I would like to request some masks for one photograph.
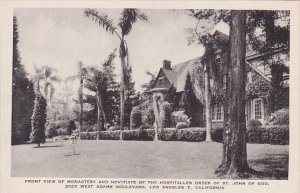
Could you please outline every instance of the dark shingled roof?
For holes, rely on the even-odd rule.
[[[201,57],[198,57],[193,59],[177,64],[174,69],[177,73],[177,78],[176,91],[179,92],[184,91],[184,87],[185,87],[187,73],[189,73],[192,77],[192,73],[195,68],[196,65],[200,65],[201,59]]]
[[[174,70],[170,70],[163,68],[162,69],[162,70],[168,79],[171,84],[173,84],[173,85],[176,89],[177,83],[177,72],[173,71]]]

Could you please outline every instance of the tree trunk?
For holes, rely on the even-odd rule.
[[[122,140],[122,130],[124,130],[124,124],[125,106],[125,99],[126,75],[126,69],[125,71],[126,65],[125,59],[126,55],[126,52],[123,38],[121,41],[120,48],[121,67],[121,74],[120,91],[120,123],[121,137],[120,137]]]
[[[98,114],[97,119],[97,123],[99,128],[99,132],[101,130],[103,130],[104,126],[106,123],[106,118],[103,106],[103,103],[102,98],[99,92],[97,94],[97,112]]]
[[[206,141],[208,142],[212,141],[211,136],[212,125],[211,120],[210,103],[210,76],[209,69],[210,71],[208,64],[204,64],[204,68],[205,84],[205,99],[206,123]]]
[[[220,175],[223,175],[228,178],[234,178],[244,174],[250,170],[247,163],[246,140],[245,111],[245,56],[246,34],[246,15],[245,11],[235,10],[231,12],[230,35],[230,53],[227,80],[229,80],[228,85],[225,110],[225,121],[223,149],[223,158],[222,163],[216,172]]]
[[[81,73],[80,78],[80,82],[79,95],[80,109],[80,113],[79,128],[79,139],[81,139],[81,134],[80,134],[82,130],[82,126],[83,112],[83,78]],[[80,70],[81,72],[81,68],[80,66]]]

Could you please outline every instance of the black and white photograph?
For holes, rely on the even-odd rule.
[[[9,177],[13,179],[25,179],[24,183],[39,183],[37,179],[69,179],[70,188],[78,188],[76,183],[89,183],[78,179],[92,180],[90,186],[98,190],[129,189],[184,190],[202,190],[221,191],[227,185],[246,185],[253,182],[266,187],[273,182],[285,183],[294,178],[291,158],[296,158],[292,147],[297,128],[290,127],[291,108],[293,92],[289,86],[294,84],[290,78],[295,60],[290,52],[293,42],[291,36],[293,16],[290,9],[263,9],[175,8],[149,8],[129,5],[112,8],[103,6],[69,7],[14,7],[9,19],[11,23],[11,79],[6,82],[11,89],[8,115],[10,127],[4,129],[10,133],[9,154]],[[162,179],[149,187],[130,180]],[[208,180],[221,180],[219,185]],[[231,183],[223,180],[238,180]]]

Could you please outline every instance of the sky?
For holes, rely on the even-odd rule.
[[[85,17],[83,13],[84,9],[67,9],[63,8],[49,9],[43,8],[35,9],[23,8],[21,9],[15,9],[14,14],[17,18],[18,22],[20,40],[19,49],[23,64],[30,76],[34,71],[34,66],[40,67],[44,65],[47,65],[57,69],[57,75],[62,79],[76,74],[78,69],[77,65],[80,60],[86,66],[99,66],[108,56],[113,50],[119,46],[119,39],[114,35],[108,33],[90,19]],[[186,15],[181,10],[140,10],[148,16],[149,22],[140,22],[135,23],[132,30],[126,39],[129,49],[129,56],[133,79],[136,83],[135,87],[137,91],[141,91],[141,85],[150,81],[150,77],[144,72],[149,71],[156,74],[162,66],[162,61],[166,59],[172,61],[172,66],[187,60],[200,56],[204,53],[204,49],[201,45],[193,44],[188,47],[187,40],[188,33],[184,29],[196,26],[198,20]],[[107,14],[114,22],[116,27],[122,10],[116,9],[99,9],[98,12]],[[116,67],[116,74],[119,75],[120,69],[120,60],[117,56],[114,62]],[[226,26],[220,26],[227,31]]]

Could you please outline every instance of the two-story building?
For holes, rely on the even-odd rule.
[[[248,48],[246,54],[246,113],[246,120],[247,122],[253,119],[259,121],[263,124],[266,123],[270,115],[270,93],[272,76],[270,67],[272,62],[280,62],[289,68],[289,52],[287,48],[275,48],[263,54],[254,52]],[[164,96],[168,90],[173,85],[176,89],[176,93],[179,103],[182,99],[186,80],[187,73],[191,74],[194,92],[199,100],[199,126],[205,126],[205,122],[204,79],[204,74],[203,67],[201,63],[202,57],[198,57],[172,66],[171,62],[164,59],[162,67],[159,71],[151,90],[154,104],[157,100],[164,101]],[[222,127],[224,119],[224,109],[223,105],[225,97],[226,83],[226,77],[228,62],[228,47],[225,47],[219,48],[214,48],[213,64],[211,70],[210,76],[211,98],[211,115],[213,127]],[[285,73],[282,85],[285,90],[283,93],[287,99],[286,106],[288,109],[289,83],[289,74]],[[228,36],[218,31],[213,34],[217,38],[228,40]]]

